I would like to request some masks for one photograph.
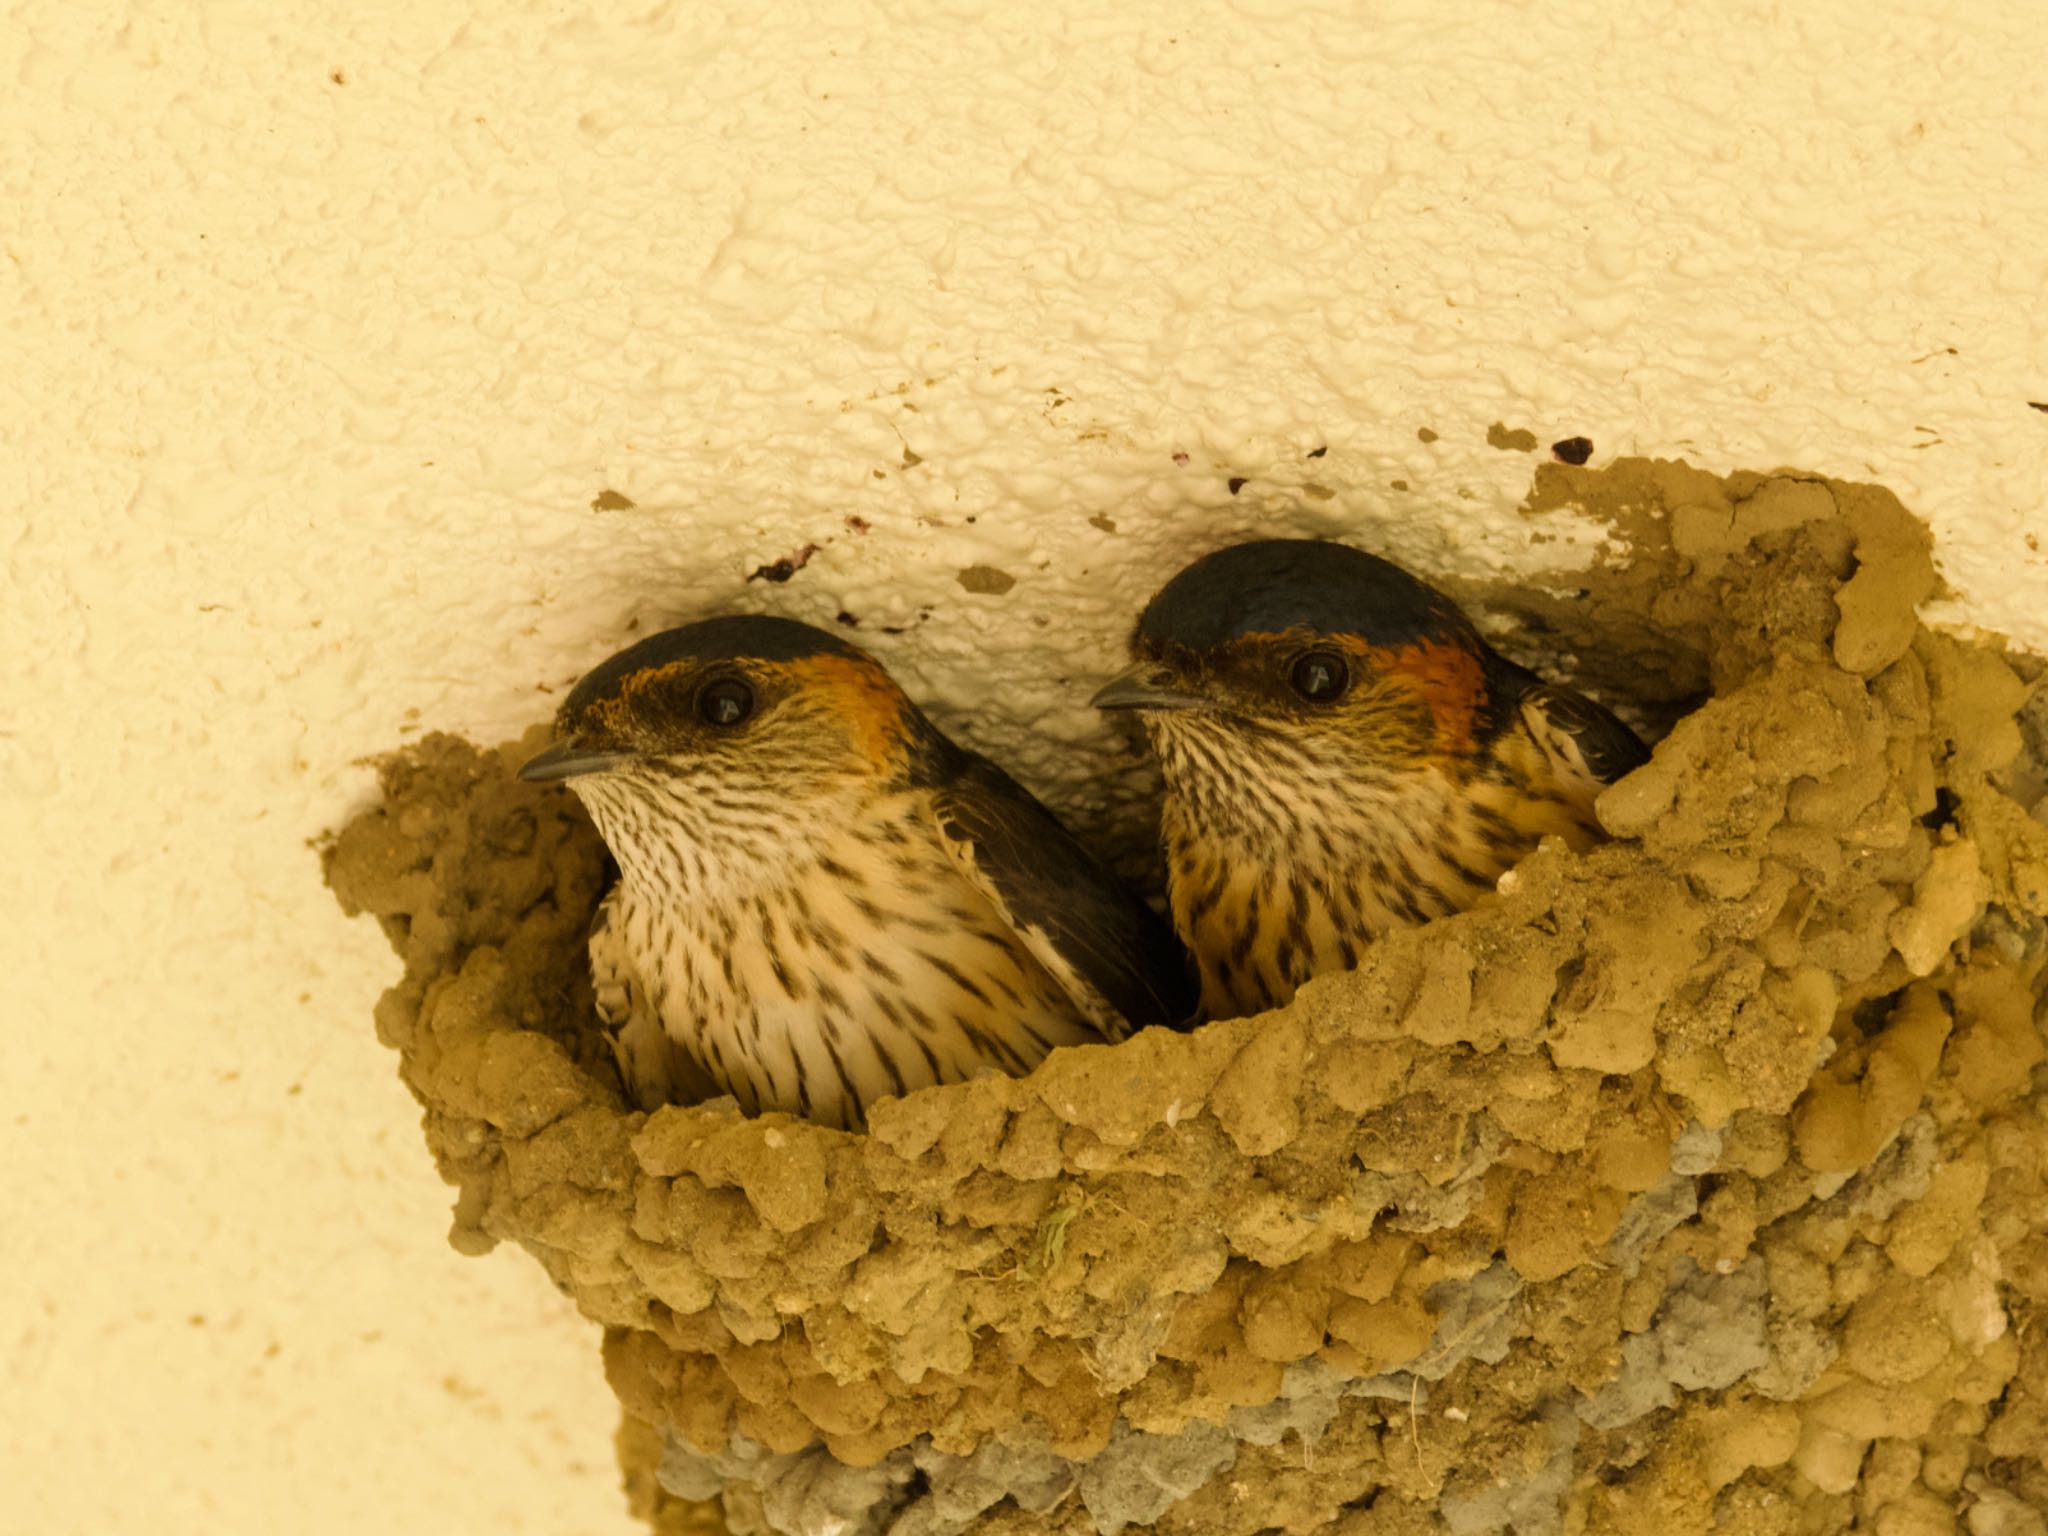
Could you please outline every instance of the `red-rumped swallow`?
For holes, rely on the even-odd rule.
[[[942,736],[871,656],[828,633],[788,619],[735,615],[655,634],[608,660],[580,682],[557,714],[557,743],[520,769],[526,780],[565,780],[589,811],[620,869],[593,927],[591,955],[598,1000],[630,1096],[644,1107],[726,1090],[750,1112],[778,1110],[854,1129],[876,1099],[993,1070],[1023,1074],[1059,1045],[1116,1040],[1145,1025],[1183,1023],[1194,1009],[1192,977],[1169,927],[1003,770]]]
[[[1555,834],[1580,850],[1602,837],[1592,806],[1601,789],[1647,759],[1643,743],[1605,708],[1498,655],[1451,600],[1389,562],[1337,543],[1270,540],[1230,547],[1198,560],[1169,581],[1144,610],[1130,642],[1136,664],[1094,695],[1097,708],[1138,710],[1161,765],[1166,792],[1161,821],[1175,928],[1198,962],[1205,1013],[1224,1018],[1280,1005],[1311,975],[1351,966],[1378,933],[1467,908],[1543,838]]]

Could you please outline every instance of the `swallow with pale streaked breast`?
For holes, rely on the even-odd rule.
[[[1376,934],[1467,908],[1547,835],[1584,850],[1602,836],[1592,805],[1603,788],[1648,759],[1644,744],[1605,708],[1498,655],[1451,600],[1389,562],[1337,543],[1271,539],[1223,549],[1186,567],[1150,601],[1131,636],[1135,665],[1094,695],[1097,708],[1138,710],[1161,766],[1166,792],[1161,821],[1175,927],[1198,963],[1207,1016],[1237,1016],[1282,1004],[1311,975],[1352,966]]]
[[[556,743],[520,769],[527,780],[564,780],[587,807],[621,871],[592,925],[591,956],[598,1001],[629,1095],[643,1107],[729,1091],[750,1112],[778,1110],[853,1129],[876,1099],[993,1070],[1025,1074],[1056,1046],[1118,1039],[1149,1024],[1180,1025],[1194,1009],[1192,975],[1169,927],[1001,769],[942,736],[870,655],[819,629],[784,618],[737,616],[705,620],[649,637],[610,659],[579,682],[557,714]]]

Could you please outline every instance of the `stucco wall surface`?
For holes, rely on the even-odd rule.
[[[639,629],[733,605],[850,621],[936,715],[1092,825],[1112,793],[1090,781],[1122,748],[1081,703],[1139,601],[1187,555],[1256,528],[1341,534],[1447,578],[1577,564],[1599,528],[1536,545],[1516,508],[1548,443],[1883,481],[1932,524],[1953,597],[1935,613],[2048,648],[2048,309],[2048,115],[2038,97],[2048,12],[2034,6],[1814,5],[1036,4],[79,5],[16,0],[0,25],[0,653],[0,976],[7,978],[0,1191],[0,1508],[24,1531],[623,1532],[589,1331],[518,1255],[461,1262],[440,1243],[447,1210],[369,1009],[398,967],[379,934],[336,913],[308,844],[369,792],[361,758],[429,727],[496,741],[545,714],[561,686]]]

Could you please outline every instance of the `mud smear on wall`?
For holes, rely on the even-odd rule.
[[[866,1138],[710,1105],[628,1114],[590,1019],[583,937],[607,864],[571,796],[513,778],[524,743],[494,753],[438,736],[387,763],[384,803],[340,834],[327,873],[345,908],[377,914],[407,965],[377,1011],[456,1200],[453,1242],[467,1253],[517,1241],[602,1328],[635,1507],[665,1529],[688,1529],[718,1493],[732,1529],[812,1533],[1003,1531],[1699,1532],[2037,1530],[2048,1503],[2048,1082],[2042,1032],[2048,830],[2042,823],[2043,709],[2027,704],[2033,664],[1926,632],[1913,611],[1937,584],[1923,530],[1885,491],[1797,475],[1711,477],[1671,463],[1623,462],[1605,470],[1539,469],[1528,515],[1571,506],[1612,522],[1618,547],[1566,589],[1459,594],[1522,623],[1508,648],[1575,661],[1579,680],[1669,726],[1653,760],[1600,802],[1615,842],[1581,858],[1546,846],[1478,910],[1380,941],[1357,971],[1312,983],[1286,1011],[1056,1054],[1036,1075],[925,1091],[877,1110]]]

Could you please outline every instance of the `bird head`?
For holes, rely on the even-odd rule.
[[[1496,727],[1497,701],[1492,682],[1503,663],[1452,601],[1394,565],[1344,545],[1310,540],[1266,540],[1226,548],[1194,562],[1168,582],[1143,611],[1130,642],[1135,665],[1095,693],[1095,707],[1139,711],[1173,781],[1176,757],[1201,759],[1212,783],[1218,771],[1256,774],[1391,771],[1473,756]]]
[[[621,842],[645,842],[649,812],[679,825],[670,829],[697,844],[715,844],[749,831],[759,840],[842,792],[858,793],[903,776],[933,731],[888,674],[868,654],[821,630],[784,618],[745,615],[714,618],[652,635],[607,660],[577,683],[557,714],[555,743],[523,765],[519,776],[531,781],[566,781],[584,801],[623,864],[629,857]]]

